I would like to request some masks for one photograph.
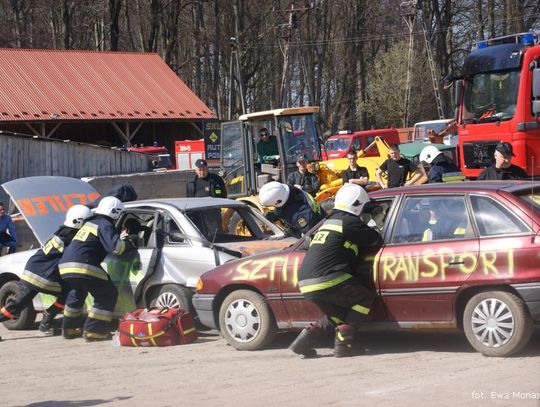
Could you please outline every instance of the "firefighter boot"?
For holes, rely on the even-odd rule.
[[[82,328],[64,328],[63,331],[63,337],[66,339],[72,339],[76,338],[81,337],[83,332]]]
[[[317,340],[321,335],[321,329],[313,325],[311,325],[302,330],[302,331],[289,347],[290,350],[297,354],[301,355],[305,358],[309,358],[314,357],[317,355],[316,351],[314,347]]]
[[[42,332],[52,335],[59,335],[60,331],[58,327],[55,326],[55,316],[58,314],[52,310],[50,311],[44,311],[43,314],[42,319],[39,325],[38,329]]]
[[[84,339],[88,342],[102,341],[111,340],[112,336],[110,332],[103,333],[87,331],[85,329],[84,334]]]
[[[355,329],[352,325],[342,324],[336,328],[336,333],[334,347],[334,357],[339,358],[359,355],[363,353],[363,350],[354,343],[355,335]]]

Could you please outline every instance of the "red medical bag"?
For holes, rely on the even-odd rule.
[[[162,309],[154,308],[149,310],[145,309],[138,309],[126,313],[119,324],[119,337],[120,345],[125,346],[145,347],[156,346],[167,346],[190,343],[197,339],[197,332],[194,327],[192,315],[186,310],[179,308],[164,308]]]

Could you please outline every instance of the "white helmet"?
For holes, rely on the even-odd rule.
[[[87,207],[83,205],[78,204],[73,206],[67,211],[64,223],[65,226],[77,229],[81,228],[85,220],[91,216],[92,216],[91,210]]]
[[[120,213],[124,210],[124,206],[122,202],[118,198],[110,196],[105,196],[107,197],[102,198],[97,207],[94,211],[95,213],[107,216],[113,219],[118,219]]]
[[[288,185],[284,184],[274,181],[272,181],[262,186],[259,193],[259,200],[262,206],[272,206],[279,207],[283,206],[289,197],[290,189]]]
[[[420,154],[419,158],[420,162],[425,162],[429,164],[431,164],[435,157],[443,153],[434,146],[430,145],[423,148]]]
[[[335,195],[334,209],[340,210],[358,216],[362,211],[364,204],[370,200],[370,199],[366,191],[360,186],[356,184],[347,183],[337,191],[336,196]]]

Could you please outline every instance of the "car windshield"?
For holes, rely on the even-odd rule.
[[[261,215],[256,214],[254,211],[247,207],[208,207],[190,210],[185,213],[188,217],[207,240],[217,243],[224,243],[265,239],[283,237],[283,233],[279,228],[268,221]]]
[[[463,120],[476,123],[509,120],[514,116],[516,105],[518,87],[520,79],[520,73],[517,69],[513,71],[508,71],[485,73],[477,74],[467,80],[465,84]]]
[[[350,137],[347,137],[343,138],[334,138],[336,139],[331,138],[327,140],[325,144],[326,150],[331,151],[348,151],[351,143],[351,139]]]

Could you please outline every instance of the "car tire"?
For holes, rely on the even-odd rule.
[[[23,330],[32,328],[36,319],[36,312],[31,302],[27,307],[22,310],[18,318],[9,320],[3,323],[8,330]],[[19,284],[15,281],[10,281],[3,285],[0,290],[0,307],[4,306],[9,302],[20,296],[20,289]]]
[[[193,293],[187,287],[179,285],[167,284],[162,286],[157,290],[154,291],[150,302],[150,307],[166,308],[164,307],[173,308],[180,308],[192,312],[193,307],[192,304],[192,299]]]
[[[259,350],[265,348],[274,340],[277,330],[274,316],[265,298],[261,295],[253,291],[247,290],[238,290],[229,294],[222,303],[219,314],[219,325],[222,334],[229,344],[238,350]]]
[[[485,356],[500,357],[510,356],[523,348],[529,341],[534,328],[532,319],[523,301],[517,296],[509,292],[499,291],[490,291],[477,294],[468,301],[463,314],[463,325],[466,336],[470,344]]]

